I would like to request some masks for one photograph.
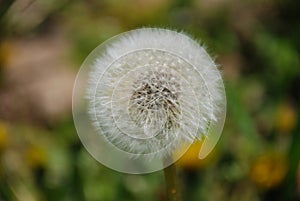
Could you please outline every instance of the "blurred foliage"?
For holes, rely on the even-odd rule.
[[[68,0],[39,1],[31,0],[0,0],[0,161],[0,200],[43,200],[47,201],[68,200],[88,201],[139,200],[149,201],[165,200],[163,178],[161,172],[144,175],[127,175],[110,170],[97,162],[87,153],[77,137],[71,114],[71,101],[66,92],[71,93],[74,75],[89,52],[105,40],[124,31],[140,27],[155,26],[183,30],[206,45],[209,52],[215,55],[223,74],[228,100],[228,112],[223,134],[217,147],[210,156],[203,161],[198,160],[197,155],[202,143],[196,142],[178,162],[184,200],[195,201],[237,200],[250,201],[293,201],[300,200],[300,83],[300,23],[298,11],[300,7],[300,0],[255,0],[251,1],[225,0],[101,0],[72,1]],[[58,59],[55,52],[62,56]]]

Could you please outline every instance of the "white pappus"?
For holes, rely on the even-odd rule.
[[[173,152],[183,144],[191,144],[195,140],[210,140],[203,155],[207,155],[218,139],[224,123],[226,103],[224,88],[221,76],[215,63],[207,53],[205,49],[185,34],[165,29],[147,28],[142,28],[119,35],[105,43],[87,59],[82,68],[87,68],[85,77],[86,81],[84,89],[87,112],[87,116],[93,128],[94,135],[100,136],[102,145],[108,146],[110,151],[114,149],[118,151],[118,158],[126,158],[126,160],[142,163],[155,163],[164,158],[172,158]],[[138,167],[119,167],[120,165],[110,165],[114,162],[105,162],[104,156],[97,156],[91,147],[78,131],[80,138],[96,159],[110,167],[119,171],[141,173],[154,171],[160,169],[161,165],[156,166],[150,170]],[[174,162],[178,158],[173,158],[170,163]]]

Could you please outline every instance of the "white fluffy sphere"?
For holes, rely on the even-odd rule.
[[[185,34],[165,29],[144,28],[127,32],[112,38],[96,48],[85,61],[78,74],[74,90],[73,101],[73,112],[75,124],[79,135],[86,148],[98,161],[111,168],[125,173],[143,173],[152,172],[164,168],[177,160],[180,156],[175,157],[173,153],[184,144],[190,144],[197,140],[206,140],[198,157],[203,158],[208,154],[218,141],[224,122],[226,110],[226,102],[223,82],[216,65],[206,52],[205,49]]]

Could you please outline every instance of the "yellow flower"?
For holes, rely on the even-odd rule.
[[[280,132],[285,133],[289,133],[295,128],[297,119],[297,115],[296,110],[292,105],[285,103],[281,105],[280,105],[278,110],[276,122],[277,128]]]
[[[287,163],[286,159],[282,155],[278,153],[274,153],[270,152],[263,155],[258,158],[254,163],[251,170],[250,175],[251,178],[260,188],[265,189],[273,188],[281,183],[286,175],[287,171]]]
[[[4,122],[0,121],[0,152],[6,148],[8,144],[8,130],[7,126]]]
[[[193,143],[184,154],[177,162],[178,165],[184,168],[190,169],[194,169],[203,167],[207,165],[216,159],[216,153],[214,149],[210,155],[209,155],[204,159],[199,159],[199,153],[203,143],[203,141],[197,141]],[[186,150],[186,146],[184,145],[183,145],[181,150],[177,152],[175,152],[175,155],[181,155],[181,152],[183,152]]]
[[[5,42],[0,43],[0,66],[3,65],[7,64],[7,63],[11,56],[11,46],[9,42],[3,41]]]
[[[43,167],[46,163],[46,154],[44,149],[38,146],[31,146],[27,151],[26,156],[27,162],[30,168],[35,169],[33,168]]]

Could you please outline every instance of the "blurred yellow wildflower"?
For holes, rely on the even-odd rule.
[[[32,169],[45,166],[46,162],[46,155],[45,150],[41,147],[34,145],[28,148],[26,155],[27,162],[30,168],[32,168]]]
[[[11,46],[9,42],[3,41],[5,42],[1,42],[0,45],[0,66],[2,65],[6,65],[11,56]]]
[[[188,149],[184,154],[177,162],[178,165],[185,168],[190,169],[194,169],[206,166],[207,165],[216,159],[216,153],[214,149],[205,159],[200,159],[198,158],[201,147],[202,147],[203,141],[195,141]],[[186,146],[188,145],[183,145],[181,150],[178,151],[174,154],[177,156],[186,150]]]
[[[0,153],[7,147],[8,143],[8,130],[7,126],[5,122],[0,121]]]
[[[252,180],[256,183],[256,185],[263,189],[268,189],[276,186],[280,184],[283,180],[286,175],[288,167],[287,166],[287,162],[284,156],[278,153],[273,152],[269,152],[259,157],[254,163],[251,169],[250,176]]]
[[[287,103],[284,103],[279,106],[277,114],[276,123],[277,129],[282,133],[289,133],[295,128],[297,120],[297,115],[296,110],[292,105]]]

